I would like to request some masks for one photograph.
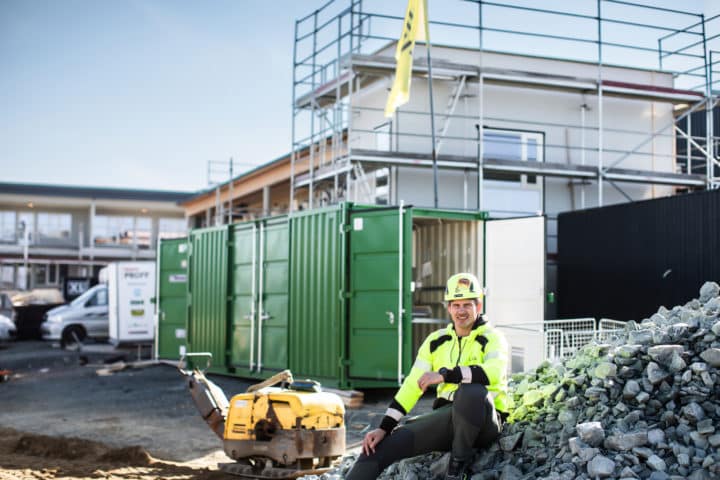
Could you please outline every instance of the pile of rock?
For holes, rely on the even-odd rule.
[[[662,307],[651,317],[639,323],[628,322],[624,331],[605,343],[592,343],[583,348],[573,357],[558,365],[544,364],[532,372],[514,376],[510,387],[516,404],[511,423],[506,424],[499,442],[489,449],[478,454],[472,468],[472,480],[507,480],[540,478],[550,480],[593,479],[597,478],[671,480],[687,479],[696,480],[720,478],[720,285],[709,281],[700,289],[700,297],[670,310]],[[442,477],[448,455],[432,454],[402,461],[388,468],[380,478],[409,480]],[[340,469],[327,477],[340,479],[352,462],[347,458]]]

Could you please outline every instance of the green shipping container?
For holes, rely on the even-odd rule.
[[[213,353],[213,371],[251,378],[266,378],[278,371],[289,367],[295,376],[314,378],[329,386],[345,388],[387,387],[397,385],[410,368],[419,345],[428,333],[449,323],[442,301],[445,280],[452,274],[461,271],[475,272],[484,284],[491,277],[498,302],[487,300],[486,308],[509,320],[536,318],[544,295],[518,264],[519,252],[499,252],[495,264],[486,253],[489,237],[495,237],[492,248],[501,250],[503,246],[539,242],[541,254],[545,252],[542,238],[529,238],[524,230],[513,227],[517,220],[488,220],[484,214],[400,207],[374,207],[343,203],[331,207],[216,228],[197,230],[190,233],[188,350]],[[544,280],[544,255],[534,266]],[[534,226],[541,222],[544,236],[544,217],[532,218]],[[528,299],[520,298],[525,283]]]
[[[185,353],[186,347],[187,325],[187,302],[188,242],[186,238],[161,240],[158,251],[157,270],[157,289],[158,293],[157,314],[158,324],[156,342],[156,357],[164,359],[177,360]]]

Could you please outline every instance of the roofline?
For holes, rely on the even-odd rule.
[[[195,193],[179,202],[180,205],[185,205],[203,197],[211,194],[218,189],[222,190],[229,187],[230,182],[235,183],[253,175],[264,169],[276,166],[285,162],[290,162],[292,159],[292,152],[288,152],[276,158],[253,168],[234,177],[230,180],[209,187]],[[296,151],[298,159],[308,155],[309,150],[309,146],[305,146]],[[331,136],[325,139],[326,142],[330,142],[332,138]],[[343,128],[343,135],[347,135],[347,130]],[[320,139],[317,143],[321,143]]]
[[[258,172],[263,169],[271,167],[281,163],[284,161],[290,161],[292,153],[286,153],[274,159],[259,165],[234,177],[230,180],[206,188],[194,193],[190,196],[178,202],[180,205],[184,205],[212,193],[218,188],[222,189],[226,187],[232,182],[233,184],[242,179],[250,176]]]
[[[171,191],[104,187],[82,186],[39,184],[1,182],[0,191],[4,194],[28,194],[49,196],[103,199],[165,201],[178,203],[193,193],[192,192],[182,191]]]

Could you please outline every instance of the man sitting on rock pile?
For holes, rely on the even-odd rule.
[[[447,480],[467,479],[470,464],[477,448],[487,447],[498,438],[509,412],[511,400],[507,393],[508,346],[504,336],[487,322],[480,313],[482,295],[477,277],[469,273],[459,273],[448,279],[444,297],[452,322],[446,328],[431,333],[420,347],[416,361],[390,405],[379,427],[367,433],[363,441],[363,452],[346,476],[348,480],[376,479],[387,466],[401,459],[436,451],[452,451],[446,476]],[[401,418],[409,412],[429,385],[438,385],[432,412],[408,420],[403,426],[397,427]]]

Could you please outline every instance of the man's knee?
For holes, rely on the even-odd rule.
[[[453,399],[453,403],[455,407],[460,409],[464,412],[477,408],[479,403],[488,399],[488,390],[484,385],[475,383],[469,383],[465,384],[461,384],[455,393]]]
[[[453,404],[453,411],[454,415],[458,415],[474,424],[480,426],[491,412],[489,410],[493,409],[492,400],[489,396],[487,388],[483,385],[479,384],[462,384],[455,393]]]

